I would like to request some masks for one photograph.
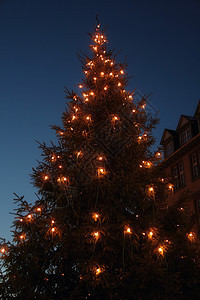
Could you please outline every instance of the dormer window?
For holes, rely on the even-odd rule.
[[[192,137],[191,130],[190,126],[189,128],[188,128],[184,131],[182,132],[180,136],[181,138],[181,145],[183,145],[189,141]]]
[[[174,147],[173,142],[168,143],[165,147],[165,156],[167,157],[171,155],[174,151]]]

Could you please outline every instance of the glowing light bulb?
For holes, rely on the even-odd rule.
[[[93,91],[89,93],[91,94],[89,95],[92,95],[93,97],[94,93]]]
[[[124,234],[131,234],[131,228],[127,227],[126,227],[124,231]]]
[[[129,99],[132,99],[132,95],[129,95]]]
[[[51,230],[51,232],[55,232],[55,228],[54,226]]]
[[[29,219],[33,218],[32,217],[32,215],[30,214],[26,217]]]
[[[62,165],[59,165],[60,170],[62,167]]]
[[[171,184],[169,184],[168,187],[171,191],[173,189],[173,185]]]
[[[92,217],[94,220],[95,221],[97,221],[99,217],[99,214],[98,213],[94,213],[93,212]]]
[[[81,155],[83,154],[81,153],[83,152],[79,151],[77,153],[77,158]]]
[[[90,121],[91,119],[89,115],[88,117],[87,115],[86,120]]]
[[[23,222],[23,219],[21,217],[20,222]]]
[[[80,83],[79,88],[83,88],[83,84],[82,86]]]
[[[105,85],[104,90],[107,90],[107,86],[106,87]]]
[[[21,240],[24,239],[24,235],[20,235],[20,238]]]
[[[164,250],[162,246],[161,245],[158,249],[158,251],[163,257],[164,251]]]
[[[51,224],[54,224],[56,222],[53,220],[52,219]]]
[[[191,232],[187,234],[188,239],[192,242],[194,241],[195,237],[195,233]]]
[[[121,83],[119,81],[118,86],[121,86]]]
[[[72,117],[72,120],[76,119],[76,116],[74,114]]]
[[[112,76],[113,76],[113,73],[111,71],[109,75]]]
[[[1,253],[4,254],[6,250],[4,249],[6,248],[1,248]]]
[[[134,109],[132,111],[134,114],[136,110]]]
[[[161,155],[161,152],[157,152],[156,155],[158,157],[162,156]]]
[[[37,209],[38,212],[41,212],[41,208],[39,206]]]
[[[92,48],[95,49],[93,50],[97,51],[97,47],[96,46]]]
[[[95,81],[98,79],[95,77],[92,79]]]
[[[100,156],[99,155],[98,160],[103,160],[103,158],[104,157]]]
[[[100,178],[106,174],[106,172],[104,168],[99,168],[98,171],[98,177]]]
[[[145,103],[143,106],[142,104],[142,108],[145,109],[145,105],[146,107]]]
[[[121,72],[119,73],[124,74],[124,71],[122,70],[119,71]]]
[[[44,180],[48,180],[50,178],[46,175],[44,178]]]
[[[150,240],[153,236],[153,232],[151,230],[148,234],[148,238],[149,236]]]
[[[149,192],[153,192],[154,190],[154,188],[153,187],[149,187],[148,191],[149,189]]]
[[[104,76],[104,72],[101,72],[100,75],[103,76]]]
[[[95,275],[98,275],[102,272],[100,267],[98,268],[97,268],[95,273],[97,274]]]
[[[99,232],[94,232],[93,235],[97,240],[99,236]]]

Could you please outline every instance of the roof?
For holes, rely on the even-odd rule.
[[[162,145],[165,139],[166,140],[169,136],[176,137],[177,136],[177,132],[174,130],[169,129],[165,128],[161,139],[160,144]]]

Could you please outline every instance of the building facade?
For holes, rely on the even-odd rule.
[[[161,170],[164,176],[172,182],[173,186],[169,194],[167,201],[167,205],[169,206],[173,204],[185,194],[186,195],[188,211],[190,215],[195,215],[199,224],[200,224],[200,102],[199,100],[194,116],[181,115],[176,130],[166,129],[164,130],[160,144],[163,146],[164,158],[160,165]]]

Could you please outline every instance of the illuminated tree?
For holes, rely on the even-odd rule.
[[[106,50],[107,39],[99,24],[92,35],[91,57],[84,55],[80,57],[85,76],[80,86],[80,94],[66,90],[67,108],[62,117],[62,127],[53,126],[58,138],[58,144],[49,146],[39,144],[42,151],[42,161],[32,173],[33,184],[38,188],[38,198],[33,205],[28,203],[22,198],[17,197],[12,243],[1,240],[1,258],[2,271],[0,285],[2,299],[174,299],[186,299],[189,295],[195,297],[199,292],[199,248],[197,237],[189,220],[183,203],[171,208],[166,208],[166,197],[173,187],[166,179],[161,177],[157,166],[161,156],[160,152],[151,153],[151,148],[155,141],[152,132],[158,121],[148,114],[148,101],[145,96],[139,101],[134,100],[134,93],[126,90],[128,80],[125,64],[117,63],[116,58],[112,51]]]

